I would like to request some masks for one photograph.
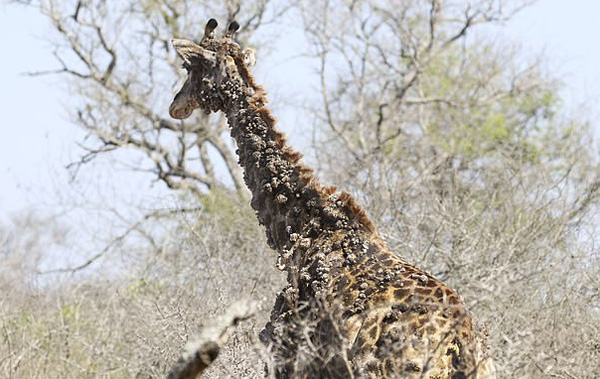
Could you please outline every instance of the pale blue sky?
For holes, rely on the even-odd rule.
[[[524,47],[534,51],[544,50],[549,58],[549,65],[560,74],[561,79],[569,86],[566,90],[567,100],[573,105],[580,103],[585,103],[594,108],[598,108],[600,97],[600,43],[598,39],[600,35],[600,1],[594,0],[540,0],[537,4],[525,10],[509,23],[505,31],[506,35],[513,40],[520,41]]]
[[[0,220],[6,220],[9,214],[40,205],[51,211],[57,189],[70,186],[64,166],[79,155],[76,144],[82,137],[82,132],[68,121],[67,110],[69,103],[68,95],[60,77],[29,78],[21,73],[55,66],[50,45],[41,38],[48,29],[44,19],[33,11],[19,7],[0,7],[0,43],[3,53],[0,75],[0,111],[2,115],[0,146]],[[537,4],[525,10],[499,32],[500,37],[520,41],[528,51],[546,50],[550,68],[559,73],[568,86],[565,95],[570,107],[584,102],[590,110],[598,109],[600,94],[600,18],[600,0],[540,0]],[[99,175],[108,175],[104,180],[109,183],[113,178],[106,171]],[[592,113],[593,122],[598,120],[597,114]],[[79,186],[85,191],[85,182]],[[287,61],[290,66],[296,63]],[[122,172],[119,181],[124,177]]]

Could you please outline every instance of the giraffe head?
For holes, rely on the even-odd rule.
[[[210,19],[206,25],[204,36],[199,44],[183,39],[173,39],[172,43],[177,53],[183,62],[183,66],[187,71],[188,76],[180,91],[178,92],[169,108],[170,116],[177,119],[184,119],[190,116],[194,109],[201,108],[206,112],[224,110],[226,104],[231,98],[231,83],[238,84],[248,89],[254,86],[248,70],[255,63],[254,50],[249,48],[243,49],[233,40],[233,36],[240,26],[236,21],[232,22],[222,37],[215,37],[214,32],[218,22],[214,19]]]

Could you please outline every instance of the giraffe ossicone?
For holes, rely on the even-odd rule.
[[[172,43],[189,75],[168,110],[173,118],[188,118],[195,109],[224,112],[237,145],[240,165],[244,168],[244,179],[252,194],[251,204],[260,223],[265,226],[267,241],[279,254],[277,267],[287,272],[288,285],[277,297],[269,322],[261,333],[261,339],[272,351],[274,357],[274,376],[278,378],[467,378],[495,378],[495,369],[484,339],[476,330],[462,299],[456,292],[432,276],[408,263],[388,248],[363,210],[349,194],[320,184],[311,170],[300,161],[301,155],[288,146],[283,135],[275,126],[275,119],[267,108],[264,90],[256,84],[249,70],[254,60],[254,51],[242,48],[232,38],[239,25],[233,22],[221,37],[215,37],[216,20],[210,19],[200,44],[176,38]]]

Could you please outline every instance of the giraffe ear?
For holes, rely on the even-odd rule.
[[[191,41],[184,39],[172,39],[171,42],[177,53],[181,58],[184,62],[184,65],[189,67],[193,65],[194,61],[198,61],[200,59],[205,59],[209,61],[215,61],[215,53],[204,49],[195,43]]]
[[[230,40],[240,27],[239,23],[235,22],[237,21],[232,21],[227,30],[224,37]]]
[[[211,18],[207,23],[205,27],[205,37],[208,37],[218,25],[218,22],[213,18]]]

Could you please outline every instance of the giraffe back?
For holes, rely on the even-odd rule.
[[[381,241],[369,232],[339,229],[313,240],[300,265],[306,269],[290,280],[291,286],[282,294],[266,332],[279,328],[279,341],[310,341],[309,346],[286,345],[281,356],[283,362],[294,362],[280,367],[277,378],[315,377],[342,378],[348,377],[365,378],[428,378],[432,379],[453,378],[495,378],[493,362],[487,355],[484,342],[475,330],[471,319],[460,296],[454,291],[427,273],[409,264],[385,247]],[[311,350],[311,343],[314,348],[312,354],[300,353]]]

